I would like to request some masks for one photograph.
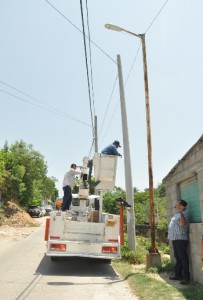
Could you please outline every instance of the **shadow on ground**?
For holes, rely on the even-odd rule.
[[[45,255],[41,261],[35,273],[48,276],[69,276],[92,277],[107,277],[113,280],[118,280],[119,278],[110,264],[94,259],[85,258],[77,257],[73,257],[59,258],[55,261],[51,261],[50,257]]]

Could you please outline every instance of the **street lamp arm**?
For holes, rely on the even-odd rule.
[[[122,31],[130,34],[137,37],[142,38],[142,35],[141,34],[137,34],[127,30],[119,26],[112,24],[105,24],[105,28],[116,31]]]
[[[140,38],[142,38],[142,35],[141,34],[137,34],[132,32],[125,29],[122,29],[122,31],[137,37]]]

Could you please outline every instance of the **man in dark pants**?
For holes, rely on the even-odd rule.
[[[81,173],[80,171],[76,171],[77,167],[76,164],[71,164],[71,166],[70,170],[65,173],[63,183],[63,189],[64,193],[63,200],[62,209],[60,210],[64,211],[69,210],[70,204],[71,206],[72,198],[72,188],[74,187],[75,183],[75,176],[77,175],[81,175]]]
[[[188,226],[189,218],[187,212],[185,211],[187,206],[187,202],[183,200],[181,200],[175,205],[176,211],[175,215],[172,218],[169,225],[168,235],[168,239],[172,241],[173,248],[174,252],[174,256],[176,260],[175,271],[175,276],[168,277],[170,278],[168,279],[175,280],[181,280],[180,283],[184,285],[185,285],[189,284],[190,280],[189,264],[189,260],[187,251],[188,241]]]

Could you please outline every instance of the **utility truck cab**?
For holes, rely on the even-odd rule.
[[[109,260],[120,258],[120,216],[102,212],[103,196],[106,191],[113,190],[115,183],[117,156],[103,156],[96,154],[93,159],[93,163],[95,180],[98,183],[96,187],[97,195],[89,195],[89,189],[87,181],[87,175],[89,171],[89,158],[84,156],[82,169],[83,173],[83,177],[81,180],[79,188],[79,194],[73,194],[73,199],[69,211],[63,212],[59,209],[52,212],[47,220],[45,232],[45,239],[47,242],[47,250],[46,255],[54,259],[57,257],[68,257],[72,256],[85,257]]]

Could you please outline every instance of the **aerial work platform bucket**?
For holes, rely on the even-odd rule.
[[[96,189],[101,190],[113,190],[115,185],[116,176],[117,160],[117,156],[95,154],[93,159],[94,171],[95,182],[99,181],[99,183],[96,187]]]

